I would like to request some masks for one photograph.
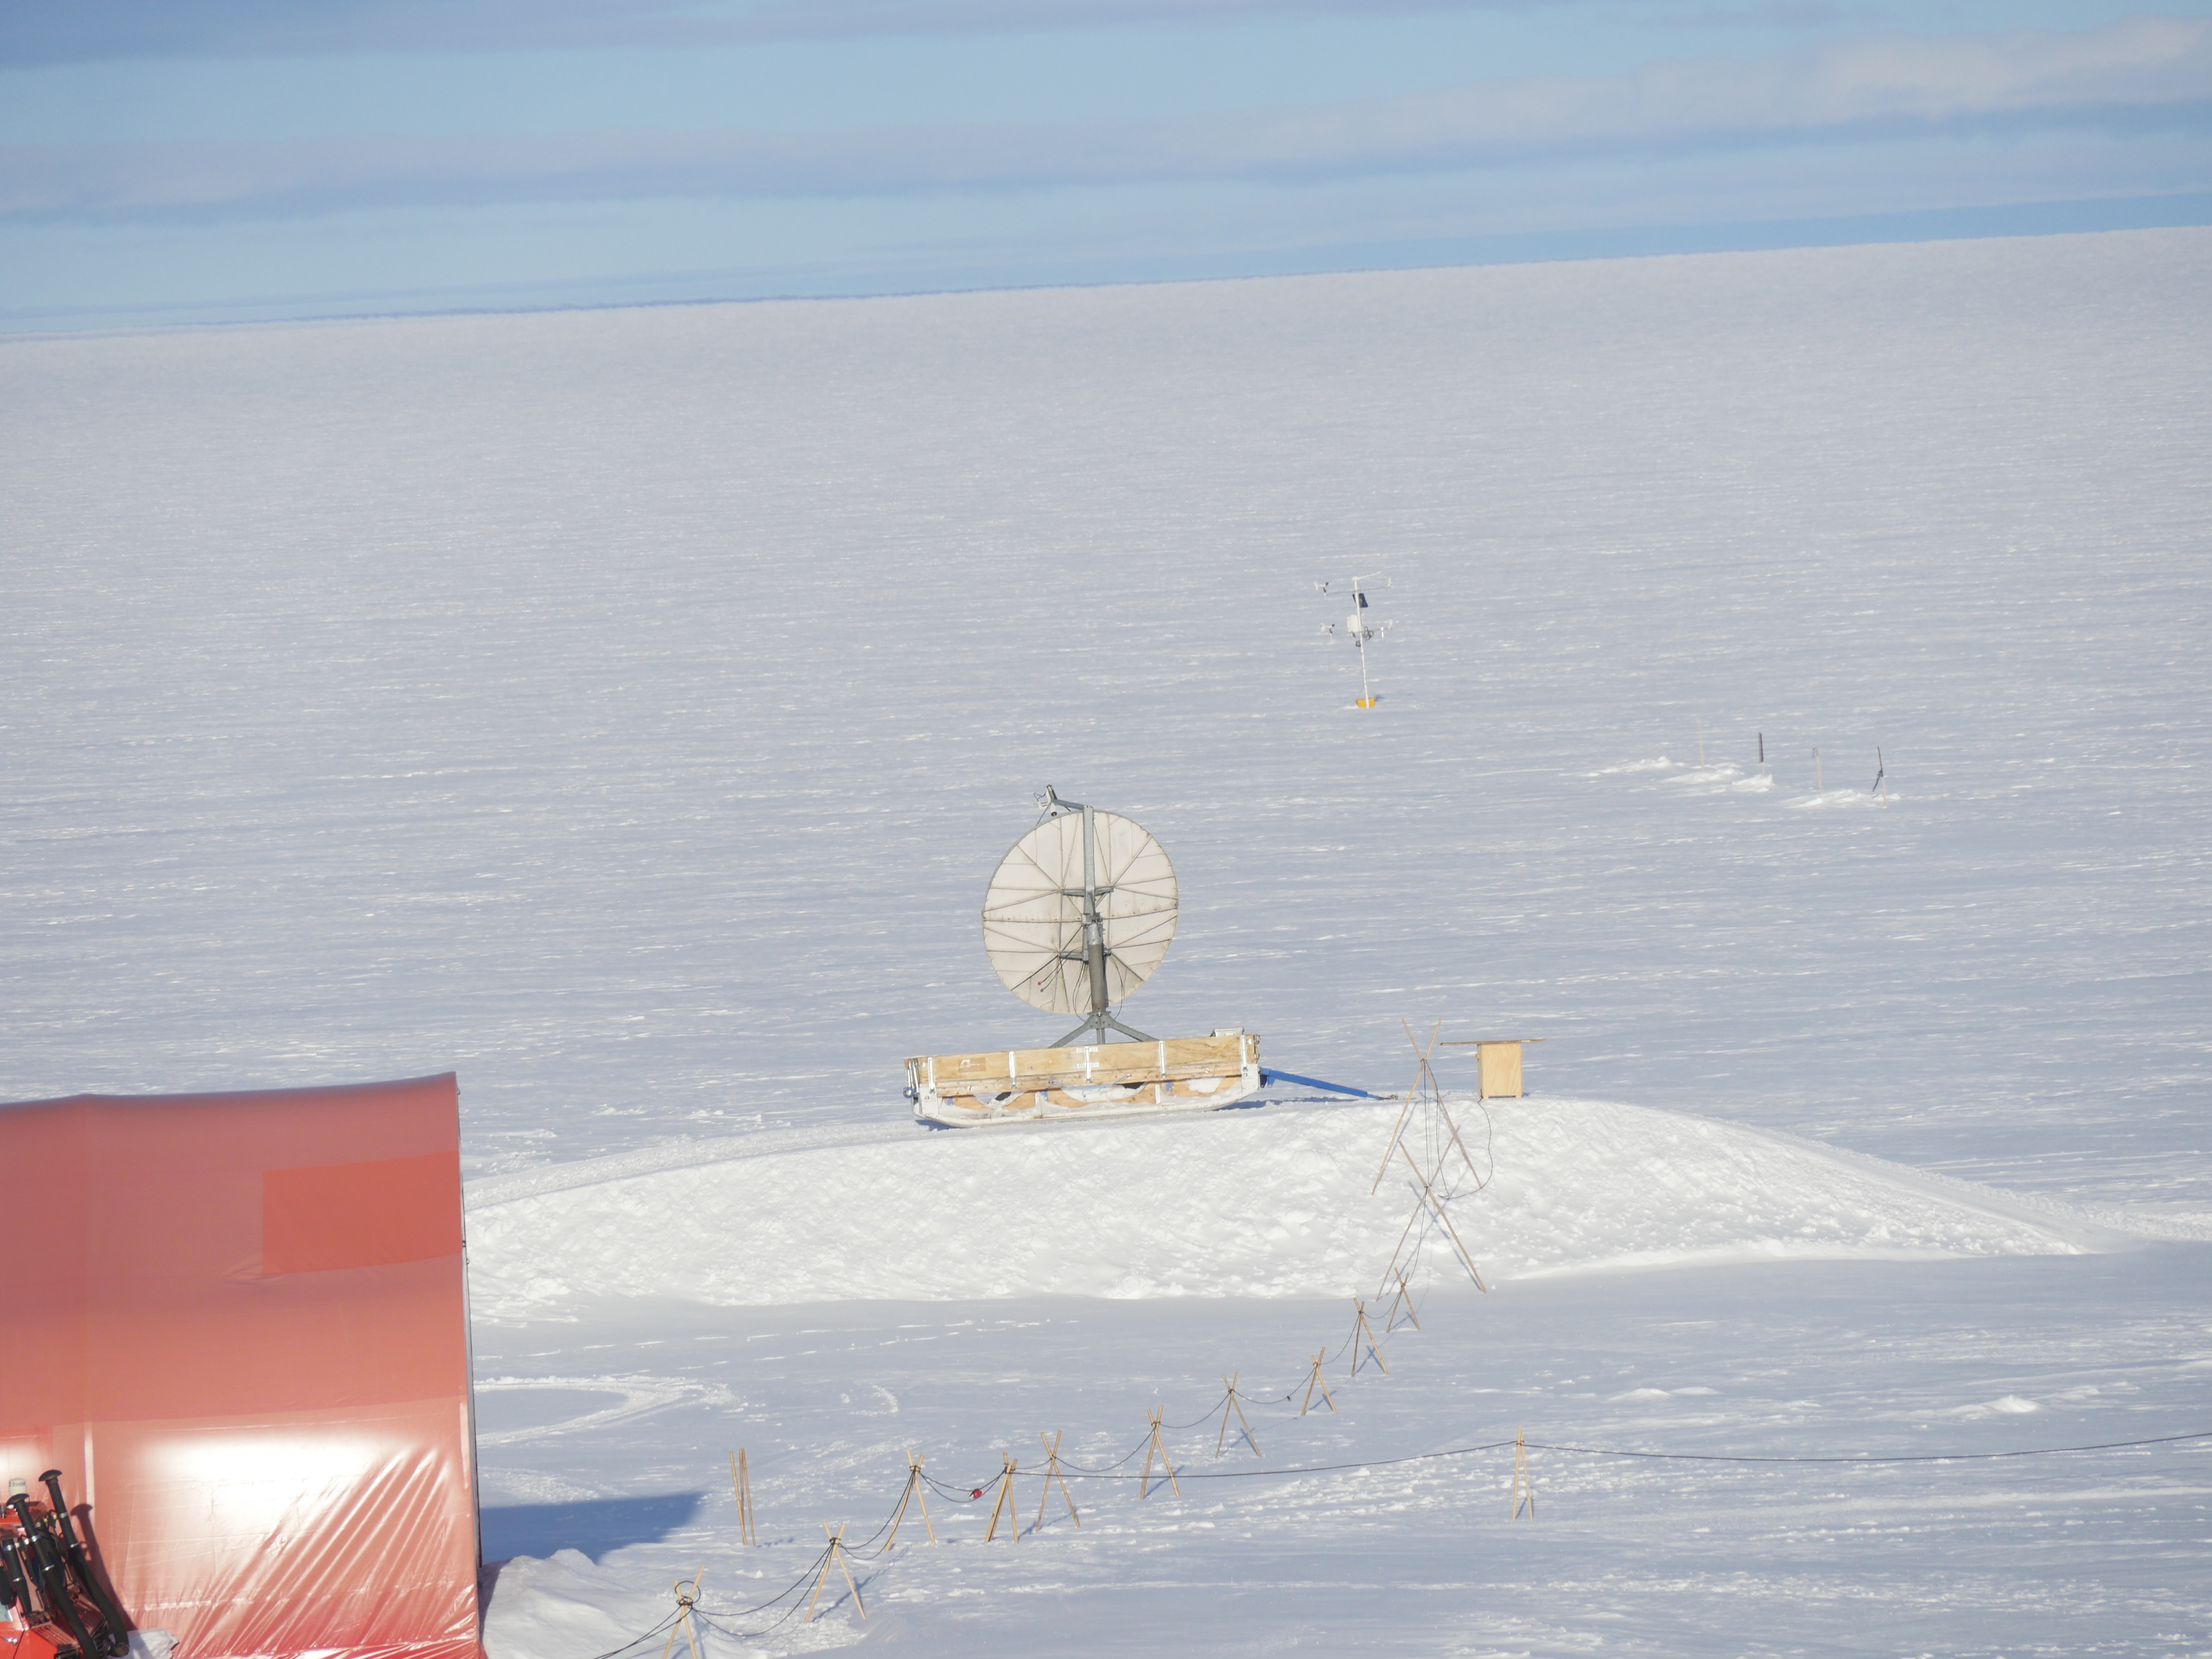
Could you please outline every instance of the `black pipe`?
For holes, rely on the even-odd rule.
[[[89,1555],[76,1534],[62,1492],[60,1470],[49,1468],[40,1478],[50,1494],[52,1516],[57,1522],[67,1559],[76,1577],[96,1607],[106,1626],[106,1651],[111,1659],[118,1659],[129,1650],[129,1638],[122,1610],[100,1578],[94,1573]]]
[[[19,1518],[35,1562],[40,1592],[49,1615],[59,1622],[72,1638],[82,1659],[100,1659],[105,1646],[94,1644],[70,1593],[67,1564],[52,1532],[33,1520],[25,1495],[11,1492],[7,1504]]]
[[[37,1610],[28,1577],[17,1559],[18,1545],[12,1538],[0,1537],[0,1596],[9,1606],[18,1609],[22,1621],[27,1624],[31,1622]]]

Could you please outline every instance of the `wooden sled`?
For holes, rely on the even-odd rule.
[[[914,1057],[906,1060],[909,1097],[919,1121],[940,1127],[1147,1115],[1169,1112],[1218,1109],[1250,1096],[1261,1087],[1257,1035],[1226,1029],[1206,1037]]]

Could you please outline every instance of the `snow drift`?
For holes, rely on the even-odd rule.
[[[477,1311],[495,1319],[542,1316],[586,1298],[665,1297],[735,1307],[882,1298],[934,1301],[1056,1294],[1111,1297],[1332,1296],[1370,1289],[1413,1208],[1398,1173],[1370,1192],[1397,1106],[1241,1110],[1180,1121],[959,1133],[756,1149],[742,1139],[694,1152],[719,1161],[632,1173],[618,1160],[561,1171],[564,1189],[529,1192],[484,1182],[471,1208]],[[1573,1272],[1732,1261],[2063,1254],[2097,1248],[2115,1237],[1990,1190],[1729,1124],[1610,1102],[1534,1099],[1453,1104],[1486,1185],[1462,1179],[1454,1221],[1487,1277],[1502,1279]]]

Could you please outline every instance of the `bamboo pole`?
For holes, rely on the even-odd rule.
[[[1226,1393],[1220,1432],[1218,1436],[1216,1458],[1222,1454],[1230,1413],[1233,1410],[1243,1428],[1243,1436],[1251,1445],[1256,1456],[1262,1455],[1240,1403],[1237,1385],[1242,1372],[1224,1375],[1223,1381]]]
[[[1358,1366],[1361,1341],[1364,1337],[1368,1352],[1386,1376],[1389,1375],[1387,1364],[1382,1358],[1368,1320],[1364,1300],[1355,1299],[1356,1320],[1352,1340],[1352,1363],[1349,1375],[1356,1376]]]
[[[1386,1317],[1386,1335],[1395,1330],[1395,1322],[1401,1306],[1404,1308],[1406,1316],[1414,1329],[1420,1330],[1420,1327],[1407,1276],[1401,1270],[1396,1273],[1398,1291],[1393,1298],[1390,1309]]]
[[[1015,1461],[1009,1453],[1002,1453],[1003,1468],[998,1492],[986,1539],[987,1543],[994,1540],[1002,1510],[1008,1522],[1011,1540],[1018,1540],[1018,1520],[1012,1497],[1012,1482],[1016,1468]]]
[[[1322,1374],[1322,1367],[1326,1356],[1326,1347],[1317,1350],[1313,1360],[1308,1387],[1299,1416],[1306,1415],[1315,1388],[1319,1387],[1326,1403],[1334,1415],[1337,1412]]]
[[[1378,1298],[1389,1286],[1392,1274],[1396,1272],[1404,1250],[1407,1240],[1412,1233],[1414,1225],[1426,1212],[1426,1205],[1417,1200],[1404,1227],[1375,1294]]]
[[[1160,1437],[1164,1408],[1150,1408],[1151,1434],[1147,1447],[1145,1471],[1140,1482],[1140,1499],[1149,1496],[1149,1485],[1155,1452],[1176,1496],[1180,1496],[1179,1483]]]
[[[1059,1466],[1057,1455],[1062,1432],[1056,1430],[1048,1442],[1041,1431],[1038,1437],[1048,1452],[1048,1464],[1036,1521],[1032,1532],[1041,1528],[1043,1512],[1054,1481],[1058,1481],[1072,1519],[1079,1530],[1081,1522]]]
[[[1442,1202],[1407,1151],[1401,1146],[1401,1152],[1406,1152],[1407,1161],[1438,1218],[1442,1221],[1455,1246],[1479,1289],[1487,1294],[1487,1288],[1472,1256],[1456,1232]]]
[[[1388,1170],[1390,1156],[1397,1147],[1405,1123],[1415,1103],[1422,1098],[1422,1085],[1425,1078],[1433,1084],[1433,1076],[1429,1068],[1428,1055],[1440,1036],[1441,1022],[1437,1023],[1428,1049],[1424,1049],[1413,1034],[1409,1024],[1401,1018],[1401,1024],[1417,1055],[1417,1073],[1413,1084],[1407,1092],[1399,1119],[1395,1126],[1370,1190],[1370,1194],[1379,1189],[1380,1181]]]
[[[1535,1519],[1535,1500],[1526,1455],[1524,1431],[1516,1426],[1514,1478],[1512,1493],[1512,1519],[1522,1519],[1524,1503],[1528,1519]]]
[[[909,1447],[906,1452],[908,1465],[907,1480],[894,1514],[884,1547],[886,1551],[895,1544],[898,1528],[910,1498],[918,1501],[930,1540],[933,1544],[937,1543],[927,1505],[921,1467],[924,1460],[916,1455]]]
[[[830,1566],[834,1563],[843,1574],[854,1603],[865,1622],[867,1616],[864,1604],[848,1568],[845,1564],[842,1536],[846,1526],[842,1522],[833,1531],[827,1522],[823,1525],[829,1542],[819,1576],[803,1623],[811,1623]]]
[[[702,1565],[695,1574],[687,1591],[684,1581],[679,1578],[672,1582],[672,1590],[678,1603],[678,1610],[675,1624],[672,1626],[662,1659],[667,1659],[679,1630],[685,1636],[694,1659],[699,1659],[699,1646],[692,1618],[692,1609],[696,1597],[698,1581],[704,1575]]]
[[[1459,1127],[1443,1099],[1440,1085],[1437,1089],[1437,1107],[1447,1127],[1453,1142],[1459,1149],[1469,1174],[1477,1182],[1477,1191],[1487,1184],[1486,1178],[1475,1170],[1469,1152],[1460,1133]]]
[[[739,1449],[731,1455],[732,1485],[737,1504],[741,1545],[754,1546],[758,1544],[755,1514],[744,1449]]]

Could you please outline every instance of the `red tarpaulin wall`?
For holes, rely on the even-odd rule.
[[[58,1468],[125,1611],[137,1626],[172,1631],[182,1659],[322,1653],[347,1659],[477,1659],[476,1521],[455,1078],[327,1089],[135,1098],[92,1096],[0,1106],[0,1164],[9,1210],[0,1305],[7,1340],[0,1382],[0,1478]]]

